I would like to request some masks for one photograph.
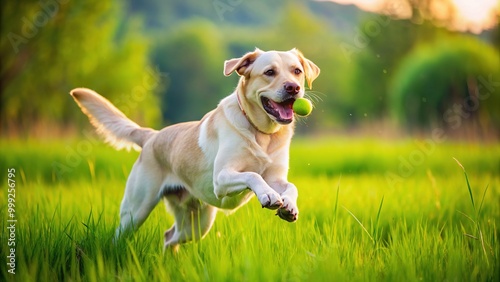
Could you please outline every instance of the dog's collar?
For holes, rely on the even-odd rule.
[[[254,124],[250,118],[246,113],[242,106],[238,91],[236,91],[236,93],[238,105],[243,114],[247,120],[250,124],[252,126],[259,132],[263,134],[269,135],[273,133],[268,133],[261,130]]]

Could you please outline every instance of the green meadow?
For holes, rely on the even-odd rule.
[[[2,281],[500,281],[500,255],[500,144],[451,142],[452,140],[410,139],[394,140],[335,138],[297,138],[292,142],[289,178],[299,189],[299,220],[295,223],[288,223],[274,216],[274,211],[262,209],[255,198],[245,206],[230,214],[220,212],[213,228],[202,241],[182,245],[178,253],[162,252],[163,232],[171,226],[173,219],[160,203],[137,233],[128,239],[113,244],[112,237],[119,220],[118,213],[127,175],[139,153],[115,150],[91,138],[67,140],[0,140],[0,161],[2,188],[0,196],[1,255],[0,260]]]

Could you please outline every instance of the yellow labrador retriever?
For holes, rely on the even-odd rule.
[[[140,226],[160,200],[164,199],[167,207],[174,215],[176,223],[164,234],[166,247],[202,238],[210,229],[216,217],[217,209],[233,210],[245,204],[255,194],[263,207],[276,210],[279,217],[290,222],[296,221],[298,217],[297,199],[298,195],[297,188],[287,181],[289,147],[294,130],[294,116],[292,105],[295,99],[304,96],[304,82],[310,85],[320,72],[319,68],[295,49],[285,52],[272,51],[266,52],[257,49],[239,58],[227,60],[224,66],[224,75],[228,76],[235,72],[241,77],[235,91],[220,102],[217,108],[208,113],[199,121],[175,124],[159,131],[142,127],[130,120],[106,99],[90,89],[78,88],[71,91],[73,98],[107,142],[118,148],[136,145],[143,149],[128,178],[120,212],[120,225],[115,233],[117,237]]]

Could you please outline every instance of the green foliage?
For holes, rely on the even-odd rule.
[[[495,115],[497,106],[500,102],[499,96],[493,93],[495,85],[482,84],[486,81],[498,84],[499,79],[500,59],[498,51],[474,38],[463,36],[452,37],[419,46],[403,60],[393,79],[390,91],[392,108],[396,117],[406,126],[428,126],[437,124],[441,126],[453,126],[450,114],[454,109],[454,103],[463,107],[464,117],[477,116],[477,112],[483,112],[488,120],[497,125],[500,121]]]
[[[227,0],[194,1],[178,0],[150,0],[146,1],[136,0],[127,0],[129,13],[142,15],[148,28],[160,30],[168,29],[180,22],[195,18],[203,18],[219,25],[242,25],[253,26],[271,23],[274,21],[275,12],[280,10],[289,1],[283,0],[259,1]]]
[[[349,95],[344,98],[345,107],[352,116],[351,121],[360,122],[384,119],[391,108],[389,93],[390,81],[395,74],[400,63],[415,46],[422,42],[428,41],[447,33],[446,31],[436,28],[427,22],[417,25],[409,20],[398,20],[387,16],[373,15],[360,22],[359,27],[353,36],[352,44],[345,47],[354,66],[348,78],[351,86]]]
[[[341,54],[334,52],[321,52],[322,46],[335,46],[338,39],[327,23],[310,12],[306,6],[293,2],[285,5],[272,22],[265,26],[254,26],[250,28],[242,26],[216,25],[207,20],[193,19],[179,24],[175,30],[169,33],[157,36],[159,42],[156,46],[151,59],[159,66],[163,73],[167,73],[172,83],[165,92],[162,103],[164,117],[169,123],[197,119],[216,106],[219,100],[230,93],[236,85],[238,77],[224,78],[222,73],[224,60],[234,57],[239,57],[257,47],[266,50],[287,50],[298,47],[308,58],[317,63],[322,70],[322,74],[314,83],[314,89],[307,94],[315,103],[317,111],[308,118],[308,124],[312,129],[316,123],[320,124],[336,116],[337,112],[327,109],[339,107],[329,100],[340,92],[345,83],[345,73],[336,70],[344,68],[345,62]]]
[[[196,119],[200,119],[204,114],[217,106],[218,101],[229,94],[235,86],[234,80],[226,79],[223,75],[223,61],[229,58],[224,41],[223,34],[210,22],[203,20],[194,20],[179,25],[172,33],[165,36],[156,47],[151,58],[169,78],[171,83],[162,96],[162,107],[164,119],[170,122],[178,122]]]
[[[158,122],[159,111],[150,105],[156,104],[153,93],[161,86],[159,74],[147,62],[148,42],[139,32],[140,24],[132,19],[125,24],[121,6],[117,2],[89,1],[78,2],[56,1],[24,1],[20,3],[9,1],[2,1],[2,38],[0,44],[2,65],[1,72],[1,98],[0,111],[1,125],[4,130],[16,129],[26,131],[38,123],[57,123],[61,121],[86,119],[77,109],[68,93],[72,88],[83,86],[92,88],[123,107],[129,106],[135,108],[130,114],[140,122],[144,122],[150,125]],[[136,115],[141,112],[145,114]]]
[[[492,44],[500,53],[500,22],[499,22],[496,27],[492,32]]]
[[[439,281],[450,280],[495,281],[499,279],[499,215],[500,180],[498,173],[498,155],[490,158],[491,152],[499,153],[498,146],[444,144],[428,158],[435,159],[436,165],[422,164],[423,174],[419,173],[406,178],[401,186],[390,187],[382,173],[365,171],[350,174],[337,171],[333,176],[317,175],[312,165],[327,158],[339,163],[349,160],[349,152],[372,152],[373,160],[396,159],[412,150],[381,150],[395,144],[369,140],[336,139],[323,139],[318,146],[312,146],[317,140],[302,140],[293,143],[292,159],[295,163],[289,179],[300,189],[298,203],[301,213],[298,221],[292,224],[279,220],[272,211],[262,209],[255,198],[230,216],[220,213],[211,231],[202,241],[183,245],[178,253],[162,253],[163,233],[174,221],[160,203],[136,234],[130,239],[113,243],[112,237],[118,222],[119,207],[126,176],[136,154],[118,153],[126,157],[118,158],[113,149],[97,147],[82,159],[82,163],[105,161],[103,166],[96,165],[95,178],[89,173],[87,165],[75,168],[64,181],[46,181],[30,172],[33,164],[21,148],[47,161],[35,164],[51,170],[51,161],[67,154],[65,146],[78,147],[72,143],[31,143],[18,140],[2,141],[0,157],[5,157],[5,147],[12,147],[11,158],[0,161],[3,166],[16,167],[16,275],[7,274],[6,255],[0,257],[2,281],[224,281],[315,281],[336,280],[363,281]],[[0,193],[1,238],[0,253],[10,253],[4,239],[10,237],[6,219],[7,193]],[[488,191],[471,207],[472,194],[480,192],[473,187],[488,187]],[[468,180],[451,157],[441,157],[450,154],[458,157],[467,169]],[[464,215],[471,215],[475,225]],[[0,175],[5,182],[7,172]],[[326,144],[331,144],[331,148],[325,151]],[[312,155],[296,153],[309,151]],[[477,241],[470,236],[483,237]],[[393,169],[382,164],[382,169]]]
[[[472,39],[453,38],[453,33],[430,23],[425,5],[417,1],[411,3],[413,8],[423,10],[423,19],[403,20],[363,12],[355,8],[324,1],[206,1],[162,0],[140,1],[136,0],[101,2],[94,0],[82,2],[49,0],[43,1],[2,2],[2,20],[0,46],[2,65],[0,69],[0,129],[2,133],[35,131],[35,127],[46,131],[48,124],[65,128],[87,124],[86,117],[79,112],[67,93],[74,87],[83,86],[93,88],[108,98],[129,116],[143,126],[159,127],[161,121],[169,123],[198,119],[234,89],[238,77],[225,78],[222,74],[223,60],[240,56],[256,47],[263,49],[286,50],[296,47],[323,70],[306,95],[315,102],[315,113],[299,124],[298,131],[315,131],[361,124],[386,122],[394,116],[405,121],[401,125],[419,128],[436,122],[456,100],[467,96],[464,76],[452,78],[452,73],[433,76],[437,86],[432,97],[426,97],[424,106],[420,86],[423,78],[411,79],[418,74],[409,70],[435,66],[438,62],[419,67],[407,65],[421,65],[419,50],[434,44],[443,45],[442,52],[451,52],[453,56],[443,55],[440,60],[458,70],[478,72],[488,80],[498,83],[498,72],[484,75],[498,60],[498,56],[487,43],[472,43]],[[500,114],[495,108],[498,95],[493,95],[477,112],[471,113],[481,126],[498,133]],[[488,33],[493,46],[499,38],[497,29]],[[461,61],[461,52],[473,54],[469,62]],[[406,99],[392,94],[396,91],[405,91]],[[427,47],[428,53],[440,51]],[[456,117],[452,117],[453,125],[457,125]]]

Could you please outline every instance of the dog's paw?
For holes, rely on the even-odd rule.
[[[283,205],[283,203],[279,194],[275,192],[272,192],[268,193],[264,193],[258,196],[258,198],[263,208],[266,208],[274,210],[277,209]]]
[[[288,200],[288,198],[283,198],[283,204],[277,211],[276,216],[277,214],[280,218],[285,220],[289,222],[295,222],[298,218],[298,209],[295,204]]]

